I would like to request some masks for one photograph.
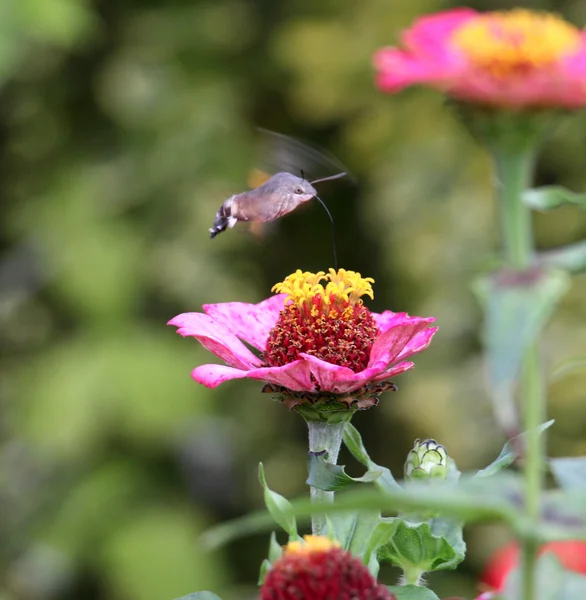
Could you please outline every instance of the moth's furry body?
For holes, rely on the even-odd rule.
[[[234,195],[223,203],[217,212],[213,225],[209,230],[211,239],[229,227],[232,228],[238,221],[264,223],[277,219],[295,210],[299,205],[312,199],[317,193],[314,187],[306,180],[289,173],[283,172],[274,175],[264,183],[253,190]]]

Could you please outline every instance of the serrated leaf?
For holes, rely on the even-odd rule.
[[[377,479],[380,475],[380,471],[367,471],[362,477],[356,478],[351,477],[345,473],[345,467],[341,465],[337,465],[327,462],[327,452],[322,451],[318,452],[309,452],[308,457],[308,471],[309,475],[306,482],[309,485],[325,491],[338,491],[356,483],[370,483]]]
[[[545,251],[539,253],[539,261],[546,266],[561,269],[570,273],[580,273],[586,270],[586,241],[582,241]]]
[[[413,524],[398,518],[396,528],[389,542],[380,548],[378,554],[380,560],[386,560],[400,567],[407,572],[416,570],[422,573],[440,570],[452,569],[463,560],[464,555],[457,552],[443,536],[435,536],[431,531],[430,525],[426,523]]]
[[[259,480],[264,489],[264,496],[265,504],[275,522],[283,528],[288,533],[290,538],[296,539],[298,536],[296,522],[293,509],[290,503],[286,498],[270,489],[267,484],[262,463],[259,463]]]
[[[525,432],[508,440],[503,447],[500,454],[495,461],[483,469],[479,470],[474,477],[486,477],[493,476],[501,470],[511,465],[519,456],[516,449],[525,445],[525,439],[528,432]],[[554,419],[541,424],[538,429],[541,434],[555,423]]]
[[[523,202],[533,210],[546,211],[552,210],[566,204],[575,205],[586,210],[586,194],[576,193],[561,186],[544,186],[542,187],[525,190],[522,195]]]
[[[516,409],[514,401],[514,392],[517,378],[525,351],[540,334],[558,302],[570,285],[569,275],[561,271],[549,270],[542,268],[528,272],[502,271],[495,275],[479,279],[475,284],[475,290],[485,310],[484,339],[487,355],[487,368],[489,381],[495,412],[502,426],[509,427],[516,426]]]
[[[403,586],[387,586],[387,589],[396,596],[397,600],[439,600],[439,598],[433,591],[426,587],[413,585],[407,585]]]
[[[194,593],[175,599],[178,600],[221,600],[220,597],[213,593],[208,591],[201,592]]]
[[[559,486],[564,489],[571,490],[575,489],[582,490],[586,490],[586,456],[580,457],[569,457],[550,459],[549,464],[551,471]]]
[[[397,483],[389,469],[381,466],[371,460],[365,448],[358,430],[350,423],[346,423],[344,431],[343,438],[344,443],[353,456],[370,471],[380,472],[380,476],[375,479],[373,483],[382,491],[394,492],[402,490],[401,486]]]

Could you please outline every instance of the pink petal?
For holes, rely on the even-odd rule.
[[[433,337],[439,328],[437,327],[430,327],[422,330],[415,334],[397,357],[396,360],[403,360],[417,353],[419,353],[428,348],[431,343]]]
[[[389,329],[397,324],[402,322],[409,317],[408,313],[404,312],[397,313],[387,310],[382,313],[371,313],[381,333],[383,333]]]
[[[224,365],[214,364],[205,364],[194,369],[191,374],[192,378],[197,382],[204,385],[209,388],[214,388],[228,380],[246,378],[248,374],[247,370],[238,369]]]
[[[315,391],[315,385],[311,379],[309,366],[304,360],[298,360],[281,367],[268,367],[246,370],[238,369],[223,365],[210,364],[199,366],[192,371],[192,379],[210,388],[214,388],[229,380],[246,378],[271,383],[288,388],[293,391],[306,392]]]
[[[362,380],[356,378],[356,373],[349,368],[340,366],[327,362],[312,355],[301,353],[300,355],[306,361],[310,368],[311,372],[318,384],[321,392],[346,393],[359,387],[369,378]]]
[[[266,367],[250,370],[247,375],[249,378],[283,386],[293,391],[306,392],[312,392],[316,390],[315,385],[311,378],[311,374],[309,365],[304,360],[300,359],[280,367]]]
[[[217,321],[221,323],[235,335],[259,350],[264,351],[269,333],[276,323],[280,312],[284,306],[285,294],[277,294],[257,304],[252,304],[240,302],[232,302],[217,304],[208,304],[203,306],[203,311]]]
[[[373,381],[375,382],[388,380],[392,378],[397,375],[410,370],[414,368],[414,363],[409,361],[405,361],[395,365],[373,377]]]
[[[177,333],[183,336],[193,336],[207,349],[223,360],[230,366],[247,370],[262,364],[259,358],[254,355],[240,340],[223,325],[207,315],[200,313],[183,313],[173,318],[167,323],[178,328]]]
[[[475,10],[468,8],[458,8],[433,14],[422,16],[414,22],[413,26],[406,30],[402,37],[402,46],[415,54],[433,57],[440,53],[445,52],[449,45],[450,39],[454,32],[464,24],[478,15]]]
[[[427,318],[406,316],[401,322],[397,322],[378,337],[372,348],[368,367],[374,367],[378,368],[377,373],[385,369],[390,365],[397,361],[399,357],[405,351],[405,356],[409,356],[418,350],[411,351],[409,350],[425,343],[421,340],[414,339],[417,334],[421,331],[429,328],[429,324],[436,320],[432,317]]]

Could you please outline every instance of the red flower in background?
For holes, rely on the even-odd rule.
[[[517,542],[511,542],[498,550],[494,553],[482,574],[480,580],[481,586],[496,591],[501,591],[505,588],[506,580],[510,572],[518,566],[520,558],[520,550]],[[540,548],[539,554],[553,553],[565,569],[586,575],[586,541],[576,540],[548,542]]]

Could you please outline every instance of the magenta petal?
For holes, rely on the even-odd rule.
[[[382,313],[371,313],[381,333],[383,333],[392,327],[402,322],[409,317],[408,313],[404,312],[397,313],[387,310]]]
[[[177,333],[183,336],[193,336],[207,349],[223,360],[230,366],[247,370],[262,364],[259,358],[254,355],[240,340],[223,325],[207,315],[200,313],[183,313],[173,318],[167,323],[178,328]]]
[[[249,378],[283,386],[293,391],[306,392],[315,392],[315,385],[311,378],[310,366],[304,360],[300,359],[280,367],[266,367],[250,370],[247,375]]]
[[[331,392],[337,394],[347,394],[359,388],[366,383],[374,380],[374,378],[382,369],[378,367],[371,367],[357,373],[346,367],[339,366],[325,361],[314,356],[306,354],[300,354],[310,364],[311,372],[320,387],[320,391],[325,392]]]
[[[197,367],[191,373],[192,378],[197,382],[204,385],[209,388],[214,388],[227,381],[233,379],[238,379],[247,377],[248,371],[235,368],[223,365],[213,364],[208,364]]]
[[[372,378],[375,382],[388,380],[395,376],[407,371],[411,370],[415,366],[413,362],[408,361],[404,361],[399,363],[380,373]]]
[[[372,349],[368,367],[378,367],[379,372],[385,369],[391,364],[395,362],[417,333],[428,328],[430,324],[436,320],[432,317],[427,318],[415,317],[405,317],[402,322],[398,322],[380,335],[375,342]]]
[[[309,366],[304,360],[298,360],[281,367],[270,367],[245,370],[222,365],[210,364],[199,366],[192,371],[192,379],[210,388],[214,388],[229,380],[246,378],[271,383],[288,388],[293,391],[308,392],[315,391],[315,386],[311,379]]]
[[[437,327],[432,327],[430,328],[424,329],[415,334],[397,357],[396,360],[402,360],[422,351],[429,347],[433,337],[439,328]]]
[[[216,304],[208,304],[203,306],[204,312],[223,325],[235,335],[259,350],[264,351],[266,346],[266,342],[270,331],[275,325],[280,312],[284,306],[285,294],[277,294],[257,304],[252,304],[240,302],[232,302]]]

